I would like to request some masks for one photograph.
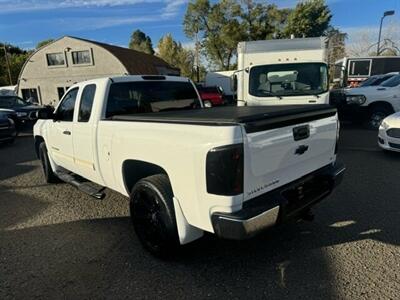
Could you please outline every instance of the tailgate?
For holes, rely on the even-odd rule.
[[[274,123],[270,121],[268,126],[258,126],[243,124],[246,131],[244,138],[245,159],[244,168],[244,201],[248,200],[286,184],[325,166],[331,163],[335,160],[335,149],[337,133],[337,117],[336,112],[332,111],[330,113],[326,112],[306,117],[300,115],[296,117],[292,116],[291,122],[286,122]]]

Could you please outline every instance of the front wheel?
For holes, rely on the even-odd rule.
[[[393,113],[394,112],[390,109],[384,106],[376,106],[371,108],[368,119],[366,125],[369,129],[373,129],[374,130],[379,129],[380,126],[383,120],[389,115]]]
[[[132,190],[130,198],[130,211],[134,229],[138,237],[144,248],[154,255],[160,257],[167,257],[173,255],[179,248],[179,240],[174,208],[173,201],[173,195],[171,186],[167,175],[161,174],[145,177],[137,183]]]
[[[46,146],[44,142],[42,142],[39,146],[39,155],[41,162],[44,176],[47,183],[57,183],[61,181],[53,171],[51,167],[50,162],[48,155]]]

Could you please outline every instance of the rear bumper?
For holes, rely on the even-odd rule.
[[[335,164],[327,166],[307,175],[302,178],[277,189],[257,197],[244,203],[242,210],[232,213],[214,213],[211,218],[215,234],[222,238],[240,240],[249,238],[266,229],[290,219],[297,218],[315,204],[330,194],[335,187],[340,184],[346,167],[340,163]]]

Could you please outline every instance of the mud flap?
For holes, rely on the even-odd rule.
[[[204,233],[203,230],[197,228],[189,224],[186,219],[181,208],[178,200],[179,199],[173,198],[176,219],[180,244],[183,245],[191,242],[202,237]]]

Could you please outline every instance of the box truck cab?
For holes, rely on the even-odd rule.
[[[321,37],[319,38],[311,38],[289,39],[242,42],[238,43],[238,71],[236,71],[234,80],[237,90],[237,100],[239,106],[270,105],[320,104],[329,104],[328,79],[328,67],[326,61],[326,38]]]

